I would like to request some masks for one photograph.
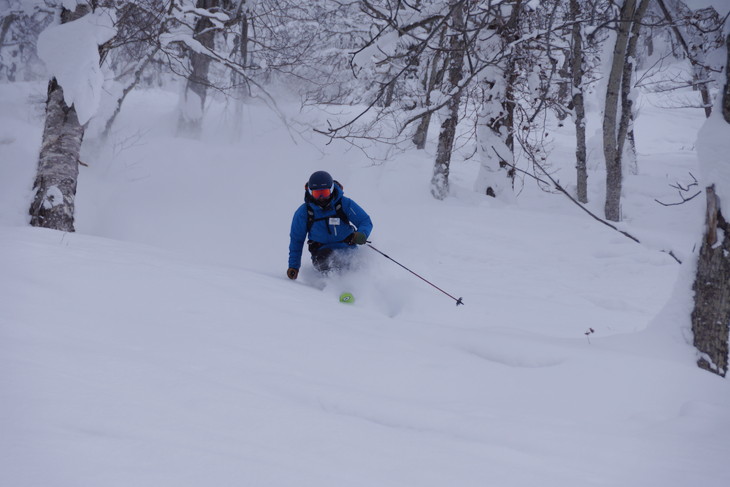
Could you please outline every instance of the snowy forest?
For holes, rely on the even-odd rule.
[[[0,485],[35,485],[507,485],[719,486],[730,483],[730,390],[727,385],[730,333],[730,150],[730,3],[720,0],[0,0],[0,292],[1,386]],[[371,215],[376,226],[360,272],[323,281],[306,265],[298,282],[284,280],[289,223],[310,172],[326,168]],[[406,260],[439,284],[410,276],[388,255]],[[356,303],[346,306],[328,297],[353,290]],[[465,301],[455,308],[444,285]]]

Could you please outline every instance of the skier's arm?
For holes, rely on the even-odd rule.
[[[373,225],[369,216],[356,202],[350,199],[349,202],[349,206],[346,210],[346,213],[350,222],[356,226],[358,232],[364,233],[367,238],[372,231]]]
[[[299,269],[301,265],[301,260],[303,247],[307,232],[306,224],[307,220],[306,209],[303,204],[295,213],[292,222],[290,232],[289,257],[289,268]]]

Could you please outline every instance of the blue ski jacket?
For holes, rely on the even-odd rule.
[[[339,183],[335,183],[333,195],[328,205],[323,208],[311,201],[309,194],[305,192],[305,202],[295,211],[291,225],[289,251],[289,268],[300,269],[303,246],[308,234],[309,240],[320,243],[322,249],[328,249],[356,248],[342,241],[356,230],[369,236],[373,227],[370,217],[360,206],[351,199],[346,197]],[[341,208],[350,223],[345,222],[339,217],[335,208],[340,201],[342,205]],[[310,229],[308,231],[308,215],[307,206],[313,211],[313,221]]]

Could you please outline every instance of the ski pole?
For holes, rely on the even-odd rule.
[[[457,298],[446,292],[426,279],[421,276],[384,253],[373,246],[368,242],[367,246],[385,257],[409,272],[433,287],[442,293],[446,295],[452,299],[456,301],[456,306],[464,304],[461,297]]]

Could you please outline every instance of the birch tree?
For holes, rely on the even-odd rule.
[[[61,25],[47,29],[39,42],[40,55],[55,75],[49,82],[44,129],[37,172],[33,187],[35,193],[30,208],[30,225],[70,232],[74,231],[74,215],[80,151],[85,129],[84,124],[91,118],[99,103],[103,78],[98,69],[103,49],[98,48],[113,36],[114,31],[109,24],[105,25],[106,14],[93,17],[91,4],[77,4],[74,12],[62,7],[60,13]]]
[[[583,87],[583,77],[584,73],[583,64],[583,39],[581,17],[581,8],[579,0],[570,0],[570,19],[574,22],[571,31],[571,40],[572,44],[571,55],[571,75],[573,119],[576,130],[576,184],[577,199],[582,203],[588,203],[588,183],[586,137],[586,118]]]
[[[623,180],[623,170],[624,148],[630,128],[632,104],[630,96],[632,74],[641,19],[649,4],[649,0],[640,0],[637,7],[637,0],[625,0],[622,5],[617,25],[617,30],[608,79],[602,127],[603,137],[603,148],[606,167],[606,199],[604,209],[606,219],[618,222],[621,218],[621,196]]]
[[[435,90],[442,85],[447,66],[445,59],[444,50],[436,50],[434,54],[429,60],[427,67],[424,71],[422,84],[424,89],[424,95],[422,101],[421,108],[425,108],[430,106],[432,102],[432,96]],[[420,150],[425,148],[429,128],[433,113],[429,112],[423,116],[418,124],[413,136],[412,141],[416,148]],[[446,35],[447,29],[442,27],[441,32],[438,36],[438,45],[445,47]]]
[[[464,61],[466,46],[464,39],[465,33],[465,3],[458,0],[450,0],[449,7],[451,13],[447,36],[448,40],[447,73],[443,92],[451,94],[444,110],[444,114],[439,133],[435,160],[431,184],[431,194],[437,199],[443,199],[448,195],[449,189],[448,177],[456,130],[458,124],[462,90],[460,85],[464,75]]]

